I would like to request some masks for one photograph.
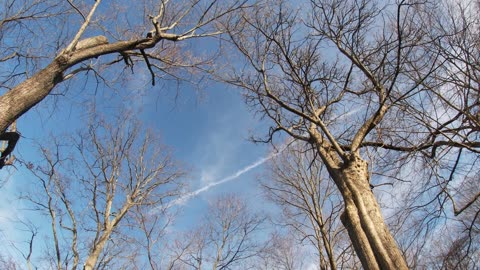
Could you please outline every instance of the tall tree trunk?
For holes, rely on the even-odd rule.
[[[366,161],[361,158],[358,153],[350,153],[347,161],[341,164],[336,168],[329,168],[330,174],[338,187],[343,197],[345,204],[345,210],[341,217],[341,220],[347,230],[356,252],[362,263],[365,269],[376,269],[389,270],[408,269],[406,262],[395,241],[384,221],[379,206],[373,193],[370,188],[369,181],[368,165]]]
[[[111,220],[109,219],[111,212],[111,208],[108,206],[105,209],[105,220],[104,226],[100,233],[101,236],[95,240],[86,260],[83,270],[90,270],[94,269],[99,257],[105,246],[105,245],[110,238],[115,229],[126,214],[130,210],[134,204],[131,198],[136,197],[137,193],[134,192],[132,195],[127,196],[127,200],[119,211],[117,215]],[[107,200],[107,205],[110,205],[113,201],[114,197],[112,196]]]
[[[342,158],[328,141],[324,139],[320,133],[312,127],[309,131],[313,142],[316,147],[320,156],[328,171],[343,197],[345,209],[341,216],[341,220],[347,230],[357,255],[361,261],[363,267],[367,270],[375,269],[388,270],[408,270],[407,264],[393,237],[385,223],[378,204],[374,195],[370,188],[370,179],[368,167],[368,163],[360,157],[358,151],[348,153],[344,153]]]
[[[175,39],[175,35],[171,34],[166,34],[150,39],[141,39],[137,40],[121,41],[109,44],[104,44],[105,40],[100,38],[100,43],[94,46],[89,47],[76,51],[63,51],[47,66],[0,97],[0,135],[8,128],[8,126],[30,109],[46,97],[56,85],[64,80],[63,72],[69,68],[85,60],[103,55],[130,50],[151,48],[162,39]]]
[[[109,239],[113,228],[109,229],[110,230],[105,231],[101,238],[99,240],[94,246],[88,256],[85,262],[84,268],[82,269],[87,270],[92,270],[96,264],[101,253],[105,245]]]
[[[63,72],[66,68],[57,58],[53,62],[30,78],[26,80],[0,97],[0,134],[4,132],[15,120],[28,110],[39,102],[48,95],[55,85],[63,80]]]

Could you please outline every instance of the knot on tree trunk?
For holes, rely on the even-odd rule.
[[[349,153],[346,158],[341,168],[344,175],[350,179],[363,183],[362,186],[369,187],[369,179],[368,162],[362,159],[359,154],[355,153]]]

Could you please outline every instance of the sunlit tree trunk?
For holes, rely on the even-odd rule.
[[[103,4],[101,0],[97,0],[85,5],[91,5],[88,12],[83,13],[80,7],[69,1],[64,13],[78,13],[84,19],[80,25],[70,25],[69,28],[78,29],[75,33],[70,33],[74,37],[64,36],[63,30],[49,29],[52,38],[58,35],[58,39],[46,39],[45,52],[50,46],[62,44],[66,38],[70,42],[54,58],[49,61],[43,69],[27,70],[19,74],[12,72],[9,76],[2,77],[0,87],[8,90],[0,96],[0,136],[17,119],[49,95],[56,85],[75,76],[76,74],[87,71],[100,71],[99,65],[110,66],[119,62],[131,66],[138,61],[145,61],[151,76],[152,85],[155,85],[156,72],[161,73],[165,72],[165,67],[159,68],[154,62],[162,62],[161,66],[173,67],[177,66],[193,68],[199,65],[203,66],[206,62],[190,57],[177,57],[178,47],[171,44],[171,53],[165,53],[170,45],[166,45],[165,41],[177,42],[193,38],[216,36],[221,34],[224,30],[218,28],[217,22],[225,17],[229,17],[241,10],[251,7],[247,0],[219,1],[212,1],[208,4],[198,1],[184,5],[181,10],[177,9],[178,2],[162,1],[156,5],[140,7],[153,11],[148,16],[151,24],[143,27],[152,29],[146,38],[143,32],[132,36],[121,37],[110,43],[107,37],[111,38],[111,29],[107,29],[112,22],[107,14],[98,14],[98,7]],[[46,27],[36,20],[43,18],[49,18],[58,23],[56,16],[63,19],[63,15],[54,13],[50,14],[47,10],[55,10],[59,3],[52,3],[38,0],[32,3],[18,4],[5,4],[5,12],[0,14],[0,41],[5,34],[28,37],[31,32]],[[9,70],[12,66],[24,61],[28,62],[30,58],[42,58],[38,55],[23,55],[19,52],[24,44],[1,45],[3,49],[14,52],[10,55],[0,58],[0,63],[6,63],[5,70]],[[94,65],[86,65],[69,70],[84,61],[94,59],[105,55],[120,55],[121,59]],[[94,23],[105,34],[94,37],[86,37],[85,33],[92,30],[92,21],[99,15],[100,19]],[[153,48],[162,41],[161,53],[146,53],[146,49]],[[27,30],[19,33],[9,25],[24,25]],[[139,27],[132,27],[136,29],[122,29],[126,32],[137,31]],[[131,2],[132,8],[138,8],[137,3]],[[113,10],[120,3],[111,3]],[[20,83],[16,84],[18,78],[24,78]],[[142,21],[147,18],[137,17],[138,21]],[[7,32],[12,28],[12,33]]]
[[[408,269],[406,262],[387,226],[381,213],[380,208],[374,195],[370,188],[370,181],[368,163],[360,157],[358,151],[351,153],[345,153],[343,159],[338,157],[338,153],[333,150],[331,145],[325,141],[317,131],[310,129],[312,134],[313,142],[317,147],[319,154],[327,168],[331,177],[336,184],[344,200],[344,211],[341,216],[341,220],[347,230],[356,252],[362,263],[364,269]]]
[[[0,97],[0,132],[4,132],[10,124],[29,109],[46,97],[53,87],[62,80],[62,72],[66,68],[57,61],[55,61],[30,78],[20,84]]]
[[[339,187],[344,199],[345,206],[345,210],[341,217],[342,222],[346,228],[357,253],[365,268],[370,269],[408,269],[405,261],[381,214],[379,206],[369,186],[368,167],[367,163],[358,156],[352,155],[353,159],[350,163],[343,167],[337,169],[332,173],[332,177]]]

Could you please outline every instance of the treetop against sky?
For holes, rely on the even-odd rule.
[[[93,196],[90,218],[106,225],[95,235],[92,248],[82,245],[87,267],[94,267],[105,242],[102,237],[113,232],[108,224],[155,224],[154,216],[165,218],[167,232],[187,230],[205,214],[207,203],[219,194],[232,191],[247,198],[249,205],[266,205],[265,210],[277,214],[264,200],[258,187],[256,169],[289,147],[322,166],[317,175],[337,188],[336,205],[326,209],[343,209],[339,217],[363,266],[368,269],[403,269],[418,262],[417,253],[427,254],[419,242],[433,243],[429,232],[442,230],[441,221],[449,220],[444,227],[450,229],[460,224],[472,232],[475,228],[478,191],[465,192],[461,185],[478,179],[478,98],[478,20],[468,10],[479,7],[476,1],[305,1],[127,1],[102,2],[62,1],[8,1],[1,2],[0,21],[0,126],[4,132],[14,121],[22,137],[15,148],[13,165],[1,170],[2,195],[1,218],[8,225],[29,217],[23,209],[32,207],[18,196],[32,200],[31,182],[44,183],[38,175],[46,175],[52,181],[60,219],[69,217],[68,200],[61,200],[63,186],[76,187],[69,179],[76,178],[88,187],[80,193],[84,199]],[[113,130],[121,125],[114,122],[124,114],[140,120],[142,134],[154,134],[187,174],[179,173],[183,184],[170,196],[156,205],[144,203],[142,190],[124,175],[117,176],[118,186],[105,175],[115,172],[115,155],[104,149],[116,146],[115,136],[103,146],[78,142],[87,137],[96,142],[95,124],[109,123]],[[144,164],[139,153],[127,153],[119,164],[126,175],[144,175],[132,169]],[[326,234],[310,223],[294,226],[299,220],[289,216],[293,228],[309,228],[317,233],[307,233],[309,241],[326,241]],[[29,218],[43,233],[55,239],[55,233],[41,214],[35,213]],[[0,229],[13,245],[22,241],[23,236],[12,224]],[[70,232],[76,231],[73,218],[65,224],[49,211],[49,215],[58,228]],[[90,153],[82,169],[67,164],[71,160],[81,160],[82,148]],[[164,206],[185,212],[172,225]],[[335,253],[341,248],[332,244],[333,249],[318,252],[329,257],[333,269]],[[57,171],[47,157],[63,150]],[[21,253],[8,248],[3,251],[19,259]],[[108,194],[118,194],[111,202],[116,211],[111,211]],[[91,182],[84,181],[83,172],[91,173]],[[39,196],[50,196],[44,184],[45,193],[34,193]],[[154,190],[158,192],[169,190],[167,185]],[[419,227],[411,233],[406,230],[415,224]],[[247,140],[253,136],[256,142],[268,142],[253,144]],[[107,183],[97,185],[101,175]],[[313,221],[322,219],[310,213]],[[462,213],[470,223],[461,221]]]

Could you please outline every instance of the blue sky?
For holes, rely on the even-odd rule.
[[[118,108],[124,107],[138,112],[138,116],[145,126],[159,133],[163,143],[173,151],[175,157],[188,171],[187,179],[189,190],[198,193],[182,202],[182,212],[175,225],[175,229],[182,230],[188,229],[205,215],[208,202],[225,193],[235,193],[246,199],[251,204],[264,205],[258,202],[263,200],[257,181],[257,176],[262,172],[263,162],[269,153],[268,145],[251,143],[248,139],[252,134],[261,135],[261,123],[246,106],[239,90],[233,89],[225,85],[212,82],[204,89],[194,89],[190,84],[182,84],[177,93],[177,85],[172,82],[151,88],[148,76],[140,76],[130,82],[120,93],[101,87],[95,92],[96,85],[90,80],[85,87],[72,84],[64,97],[50,97],[25,115],[16,123],[22,135],[14,154],[24,160],[32,161],[40,159],[35,148],[36,142],[48,142],[51,135],[58,136],[80,128],[87,122],[88,100],[95,100],[97,110],[107,115],[118,113]],[[25,235],[19,231],[14,219],[24,217],[21,210],[26,205],[16,199],[16,195],[34,178],[19,163],[16,170],[12,168],[0,172],[4,178],[10,175],[8,182],[2,189],[3,196],[0,200],[0,221],[3,233],[0,237],[1,242],[8,238],[14,241],[20,241]],[[142,66],[137,66],[137,73],[143,74]],[[46,230],[48,220],[43,218]]]
[[[208,202],[225,193],[235,193],[246,199],[248,203],[263,206],[261,192],[256,180],[263,167],[263,161],[269,154],[269,146],[260,144],[255,145],[247,139],[252,135],[262,135],[262,124],[246,106],[239,90],[226,85],[207,81],[198,89],[187,83],[176,84],[176,82],[157,79],[157,85],[152,87],[149,73],[144,62],[139,61],[135,66],[133,75],[128,68],[125,73],[121,75],[122,63],[106,70],[102,75],[113,81],[117,79],[113,89],[107,88],[103,84],[97,85],[93,74],[79,74],[73,79],[57,86],[53,92],[61,95],[52,95],[21,117],[17,122],[17,127],[22,136],[14,152],[17,157],[23,160],[36,162],[42,160],[37,151],[37,143],[47,143],[52,136],[59,136],[82,128],[88,120],[88,110],[93,100],[98,111],[106,115],[118,114],[121,107],[138,113],[138,117],[143,123],[145,128],[153,129],[173,152],[174,156],[188,172],[187,180],[190,190],[197,193],[182,203],[182,216],[177,219],[175,229],[184,230],[198,223],[207,210]],[[28,235],[23,232],[15,220],[29,218],[45,230],[49,230],[48,217],[36,217],[30,212],[25,211],[26,203],[18,199],[18,193],[29,187],[34,178],[21,164],[16,164],[17,169],[9,168],[0,171],[0,179],[7,180],[1,188],[0,207],[0,242],[14,241],[21,248],[25,248],[23,241]],[[217,41],[210,39],[197,39],[190,42],[181,43],[185,49],[193,51],[197,57],[214,52]],[[0,248],[0,253],[20,258],[20,254],[9,246],[5,245]],[[70,29],[56,29],[49,34],[67,38],[65,32],[75,32],[77,27]],[[49,38],[41,34],[40,38],[48,45]],[[85,35],[89,36],[97,30],[89,28]],[[104,8],[109,6],[104,4],[98,13],[101,17]],[[70,16],[70,20],[79,20],[79,16]],[[122,80],[124,75],[128,76],[129,80]],[[8,65],[0,67],[8,71]],[[71,22],[75,26],[79,21]],[[123,20],[115,22],[127,23]],[[14,36],[11,42],[15,42]]]
[[[271,156],[269,145],[259,144],[255,145],[247,140],[252,135],[265,135],[265,126],[244,104],[240,91],[225,85],[206,81],[199,90],[187,82],[178,85],[174,82],[157,79],[157,85],[152,88],[146,64],[138,61],[132,75],[127,68],[128,80],[121,80],[123,74],[117,73],[123,67],[121,63],[105,72],[107,79],[119,79],[112,89],[96,84],[91,72],[88,77],[81,73],[73,80],[60,85],[53,91],[63,95],[50,97],[18,120],[18,130],[23,134],[13,154],[24,160],[33,161],[41,159],[36,152],[36,143],[49,141],[51,135],[57,136],[84,127],[87,120],[90,102],[95,101],[97,110],[106,115],[118,114],[121,107],[135,111],[146,128],[150,128],[159,134],[163,141],[173,152],[174,156],[190,174],[186,177],[192,196],[178,202],[184,208],[173,229],[184,230],[198,223],[206,213],[208,202],[225,193],[235,193],[246,199],[256,210],[270,210],[264,202],[256,178],[264,170],[264,162]],[[0,242],[5,243],[9,240],[20,242],[27,237],[15,219],[33,218],[39,227],[45,222],[44,227],[48,228],[48,219],[33,216],[25,211],[26,205],[16,197],[20,191],[28,187],[33,178],[20,164],[16,164],[18,169],[12,168],[0,171],[0,180],[7,180],[0,190]],[[185,43],[185,48],[191,50],[197,55],[207,54],[215,49],[216,42],[208,39],[199,39]],[[141,26],[145,28],[140,21],[130,22],[125,21],[128,10],[109,23],[120,23],[118,30],[131,23],[138,27],[132,31],[145,31],[136,29]],[[380,202],[390,206],[395,198],[380,193]],[[69,21],[66,27],[73,26],[69,35],[76,31],[79,17],[72,16],[76,21]],[[6,253],[2,250],[5,246],[0,247],[0,253],[18,257],[18,252],[10,248]],[[108,11],[109,7],[105,2],[99,12]],[[54,33],[68,40],[68,36],[60,31]],[[88,30],[87,36],[99,30]],[[389,192],[390,187],[384,186],[385,192]],[[46,43],[52,37],[44,36]],[[358,111],[352,110],[346,117]],[[49,25],[43,30],[52,30]],[[29,51],[28,45],[21,48]],[[376,195],[383,188],[377,188]],[[397,194],[400,189],[395,186]],[[138,16],[146,15],[139,12]]]

